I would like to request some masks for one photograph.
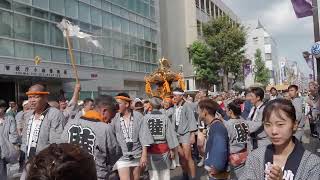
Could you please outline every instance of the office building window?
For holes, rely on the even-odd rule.
[[[102,30],[101,26],[96,26],[92,25],[91,27],[91,31],[93,35],[98,36],[102,36]]]
[[[140,25],[138,25],[138,37],[139,39],[143,39],[144,37],[144,26]]]
[[[39,7],[43,9],[49,9],[49,0],[33,0],[32,3],[33,1],[33,5]]]
[[[113,55],[116,57],[120,57],[118,58],[122,57],[122,44],[120,40],[114,39],[113,40],[113,45],[112,43],[113,47]]]
[[[90,32],[90,24],[88,23],[80,22],[80,27],[81,31],[88,33]]]
[[[137,24],[133,22],[130,22],[129,26],[130,34],[130,35],[135,36],[137,36]]]
[[[201,10],[204,11],[205,11],[205,0],[200,0],[201,2]]]
[[[14,37],[18,39],[26,40],[30,40],[31,38],[31,18],[24,16],[16,14],[14,14]],[[61,31],[60,32],[61,34]]]
[[[35,52],[35,56],[37,56],[41,57],[42,60],[47,61],[51,61],[51,49],[47,47],[43,46],[35,45],[34,48]]]
[[[67,54],[66,50],[62,49],[52,48],[52,61],[56,62],[65,63],[66,63],[67,55]]]
[[[31,44],[20,42],[15,42],[15,55],[16,57],[32,59],[34,58],[33,49],[33,45]]]
[[[79,20],[85,22],[90,23],[90,6],[84,3],[79,3]]]
[[[90,4],[90,0],[78,0],[84,2],[88,4]]]
[[[14,55],[14,45],[13,41],[9,40],[1,39],[0,37],[0,56],[9,56],[13,57]]]
[[[144,63],[139,63],[139,71],[142,72],[146,72],[146,67]]]
[[[113,54],[113,50],[111,44],[112,39],[110,38],[104,38],[103,42],[102,40],[103,48],[103,52],[105,55],[112,56]]]
[[[103,18],[102,16],[103,22],[102,20],[103,26],[104,27],[110,29],[112,29],[112,21],[111,14],[104,12],[103,13]]]
[[[103,0],[102,3],[102,9],[108,12],[111,12],[111,4],[108,2]]]
[[[136,0],[136,12],[140,14],[143,14],[143,2],[140,1],[142,0]]]
[[[210,1],[212,0],[206,0],[206,13],[210,15]]]
[[[101,0],[91,0],[91,5],[92,5],[98,8],[101,8]]]
[[[61,22],[64,17],[63,16],[51,13],[50,18],[51,20],[56,22],[59,23]]]
[[[86,66],[92,66],[92,55],[87,53],[81,53],[81,60],[80,64]]]
[[[96,8],[91,7],[91,20],[92,24],[99,26],[102,26],[102,14],[101,10],[100,10]]]
[[[152,29],[151,30],[151,42],[155,43],[157,40],[157,31],[156,31]]]
[[[153,19],[155,19],[155,7],[151,6],[150,7],[150,17]]]
[[[113,58],[112,57],[104,56],[103,61],[105,69],[106,68],[113,68]]]
[[[137,60],[138,55],[137,51],[138,53],[138,49],[137,45],[131,43],[130,48],[130,58],[136,60]]]
[[[51,31],[50,35],[51,45],[63,47],[64,45],[64,39],[63,34],[60,29],[57,28],[55,24],[51,24],[50,27],[51,25],[50,29]]]
[[[129,13],[129,20],[135,22],[136,22],[136,15],[132,13]]]
[[[146,71],[147,73],[151,72],[151,66],[147,64],[146,67]]]
[[[144,31],[144,39],[147,41],[151,41],[151,35],[150,28],[146,28],[145,26]]]
[[[48,12],[38,9],[34,8],[33,9],[32,15],[40,18],[47,19],[48,19],[49,15],[48,17]]]
[[[121,59],[115,58],[114,61],[114,66],[115,64],[114,68],[119,70],[123,70],[123,60]]]
[[[129,10],[133,11],[137,8],[135,8],[135,2],[137,1],[133,0],[129,0],[128,3],[128,8]]]
[[[257,45],[259,40],[258,37],[254,37],[253,39],[253,43],[256,45]]]
[[[20,12],[21,13],[30,15],[31,13],[31,8],[30,6],[18,3],[14,3],[13,6],[14,11]]]
[[[138,48],[138,61],[140,61],[144,62],[144,47],[140,46]]]
[[[215,17],[218,18],[219,16],[219,8],[216,4],[215,6]]]
[[[268,60],[272,60],[272,58],[271,53],[265,53],[265,59]]]
[[[80,50],[84,51],[89,52],[91,51],[90,46],[87,40],[83,39],[79,39],[79,42]]]
[[[125,34],[129,34],[129,23],[126,19],[122,19],[121,22],[121,32]]]
[[[112,28],[114,31],[118,31],[121,32],[121,21],[120,23],[121,19],[119,17],[112,15]]]
[[[215,5],[212,1],[211,3],[211,16],[214,17],[214,9]]]
[[[66,0],[65,2],[66,16],[69,17],[76,19],[78,18],[78,1],[76,0]]]
[[[125,60],[123,62],[123,70],[125,71],[129,71],[129,65],[128,67],[129,61]]]
[[[132,71],[132,65],[131,61],[126,61],[126,62],[128,65],[128,71]]]
[[[131,66],[131,71],[136,71],[135,68],[136,70],[136,65],[134,61],[132,61],[130,62]]]
[[[33,0],[16,0],[14,1],[21,2],[27,4],[31,4],[31,1]]]
[[[264,37],[264,44],[271,44],[271,38],[269,37]]]
[[[124,55],[121,57],[128,59],[130,58],[130,45],[129,44],[131,43],[127,42],[123,42],[122,44],[123,48],[122,46],[123,51],[122,55]]]
[[[11,37],[12,37],[13,29],[12,30],[13,18],[12,13],[11,13],[4,11],[0,11],[0,36]]]
[[[129,12],[125,9],[121,9],[121,13],[120,11],[121,17],[122,17],[126,19],[130,18],[129,17]]]
[[[93,55],[93,66],[98,67],[103,67],[104,65],[103,60],[103,56],[97,55]]]
[[[48,22],[39,20],[33,19],[32,24],[32,34],[33,34],[32,38],[34,42],[42,43],[47,44],[49,44],[50,40],[49,37],[49,24]],[[61,31],[60,33],[62,33]]]
[[[144,6],[143,11],[143,15],[147,17],[150,17],[150,8],[149,4],[143,3],[143,8]]]
[[[127,8],[128,6],[128,1],[131,1],[129,0],[119,0],[119,4],[122,8],[123,7]]]
[[[152,55],[151,53],[152,58],[151,56],[152,62],[153,63],[157,63],[157,58],[158,60],[157,54],[157,50],[152,50]]]
[[[63,15],[65,14],[65,4],[64,0],[50,0],[50,5],[49,3],[50,9],[51,10],[55,12],[59,13]]]
[[[145,48],[145,62],[151,62],[151,49],[147,48]]]
[[[120,11],[121,11],[119,7],[118,6],[112,5],[111,8],[111,12],[115,14],[120,16]]]
[[[8,1],[10,0],[1,0],[0,3],[0,7],[3,8],[7,9],[11,9],[12,2],[10,1],[12,0]]]

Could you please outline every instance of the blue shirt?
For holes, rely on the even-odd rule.
[[[229,143],[228,133],[226,128],[223,124],[223,123],[219,121],[210,125],[206,147],[205,153],[206,157],[205,161],[205,165],[209,167],[214,167],[218,172],[222,172],[227,171],[228,165],[229,145],[228,141]]]
[[[247,99],[244,103],[244,109],[241,115],[243,117],[241,118],[247,119],[250,113],[251,109],[253,106],[250,101],[247,101]]]

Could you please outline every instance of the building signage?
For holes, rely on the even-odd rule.
[[[0,64],[0,73],[3,74],[7,75],[26,76],[46,77],[57,78],[72,78],[72,74],[71,70],[67,69],[60,68],[44,67],[33,65],[27,65],[7,64]]]

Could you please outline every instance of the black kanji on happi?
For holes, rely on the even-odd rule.
[[[155,136],[164,136],[164,122],[159,118],[151,118],[153,119],[149,119],[148,122],[149,128],[151,132],[152,135]]]
[[[82,128],[81,126],[73,125],[69,128],[68,132],[69,134],[69,143],[75,144],[79,144],[82,148],[86,150],[92,155],[94,154],[94,149],[96,136],[93,131],[89,128],[88,127]]]
[[[244,123],[238,123],[234,125],[235,131],[236,129],[237,137],[237,141],[240,143],[245,143],[247,140],[247,136],[249,132],[248,126]]]

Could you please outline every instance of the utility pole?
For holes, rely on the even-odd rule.
[[[313,14],[314,33],[314,41],[316,42],[320,41],[320,35],[319,26],[319,22],[318,9],[317,0],[312,0]],[[316,62],[317,66],[316,65],[317,73],[317,82],[320,83],[320,58],[316,58]]]

